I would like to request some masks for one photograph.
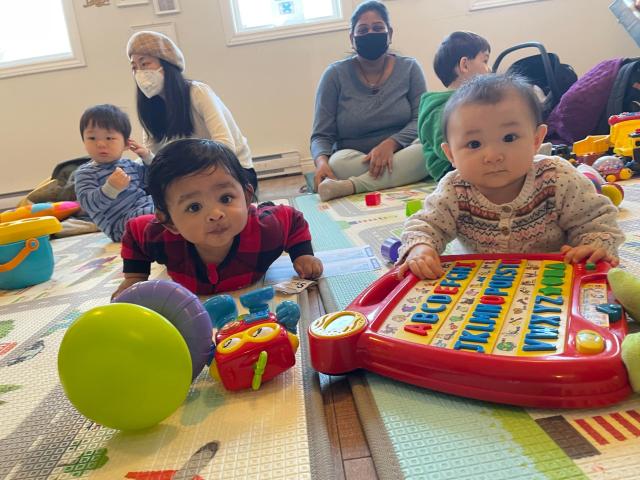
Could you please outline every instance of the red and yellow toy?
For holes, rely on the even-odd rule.
[[[610,128],[610,135],[591,135],[582,140],[578,141],[573,144],[573,152],[578,157],[589,158],[593,159],[610,152],[621,157],[626,157],[631,158],[633,155],[634,139],[629,136],[640,127],[640,113],[636,112],[628,112],[609,117],[608,121]]]
[[[274,297],[273,287],[266,287],[240,296],[241,303],[249,309],[249,313],[237,316],[234,298],[228,295],[218,295],[206,301],[204,305],[210,316],[214,326],[219,328],[215,338],[215,352],[210,368],[210,375],[223,384],[226,389],[233,390],[252,388],[256,390],[264,383],[295,365],[295,356],[299,343],[296,333],[296,327],[300,314],[299,305],[290,301],[284,301],[277,306],[275,314],[269,311],[268,301]]]
[[[72,201],[61,201],[63,202],[43,203],[38,203],[9,210],[0,213],[0,222],[7,222],[19,220],[27,218],[32,218],[46,216],[51,216],[56,217],[60,222],[80,210],[80,206],[78,202]]]
[[[402,381],[444,392],[483,400],[523,406],[550,408],[579,408],[603,406],[621,401],[631,393],[627,372],[621,357],[621,342],[628,332],[624,312],[614,299],[607,281],[608,263],[566,265],[560,255],[470,255],[441,257],[446,273],[441,279],[420,281],[412,273],[401,280],[396,279],[397,269],[391,270],[361,293],[344,311],[323,315],[308,328],[312,366],[325,374],[340,374],[362,368]]]

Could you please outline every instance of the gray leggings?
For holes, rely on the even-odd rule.
[[[369,163],[361,162],[366,155],[360,151],[349,149],[339,150],[330,156],[329,165],[338,179],[350,179],[355,187],[355,193],[374,191],[415,183],[425,178],[428,174],[420,143],[414,143],[396,152],[393,159],[393,170],[391,175],[386,167],[383,175],[375,179],[368,173]]]

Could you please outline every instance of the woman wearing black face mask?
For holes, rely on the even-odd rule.
[[[423,71],[415,59],[392,54],[388,50],[393,34],[386,6],[378,1],[367,1],[358,6],[352,16],[350,38],[355,55],[330,65],[321,77],[316,96],[314,121],[311,139],[311,151],[316,167],[314,182],[321,199],[325,201],[350,194],[384,189],[419,181],[427,176],[421,145],[413,142],[417,139],[417,117],[420,98],[426,89]]]

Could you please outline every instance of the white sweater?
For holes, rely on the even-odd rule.
[[[190,138],[200,138],[214,140],[226,145],[236,154],[243,168],[253,168],[251,153],[246,139],[242,134],[231,113],[227,107],[208,85],[195,81],[191,81],[191,102],[194,131]],[[155,155],[162,146],[177,138],[166,139],[162,142],[157,142],[143,130],[143,144]]]

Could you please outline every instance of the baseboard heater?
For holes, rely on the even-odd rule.
[[[29,189],[24,191],[1,193],[0,196],[0,210],[5,210],[15,208],[20,200],[30,193]]]
[[[253,158],[253,163],[258,179],[260,179],[297,174],[301,174],[301,155],[296,151],[285,152],[259,156]]]

